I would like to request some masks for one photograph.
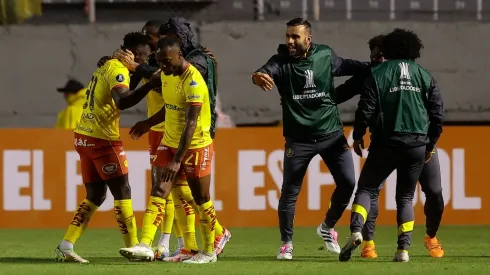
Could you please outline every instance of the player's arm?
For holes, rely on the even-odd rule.
[[[332,50],[331,56],[331,60],[332,74],[334,77],[347,76],[352,76],[358,73],[360,73],[364,70],[369,66],[369,62],[362,62],[350,59],[345,59],[340,57],[336,55],[336,53]]]
[[[436,80],[432,78],[430,86],[429,96],[428,101],[429,128],[428,133],[429,143],[427,146],[427,151],[433,151],[438,140],[443,130],[444,110],[442,97],[438,86]]]
[[[269,59],[262,67],[255,71],[252,75],[252,83],[260,87],[264,90],[267,91],[271,90],[274,86],[274,81],[278,80],[280,76],[280,67],[281,57],[278,53]]]
[[[208,91],[206,86],[204,82],[198,83],[194,86],[190,86],[185,87],[186,106],[185,115],[185,126],[183,131],[181,137],[178,148],[174,156],[174,162],[182,162],[184,157],[187,152],[192,141],[193,136],[197,125],[197,121],[203,104],[205,95]]]
[[[338,104],[340,104],[349,100],[360,93],[364,87],[364,82],[366,78],[367,74],[363,73],[361,74],[357,74],[347,80],[342,84],[336,87],[333,93],[332,99]]]
[[[121,70],[116,68],[109,76],[109,81],[111,89],[111,93],[113,98],[116,105],[120,110],[124,110],[134,106],[142,100],[154,87],[158,87],[158,84],[162,84],[158,73],[151,77],[150,81],[138,88],[130,91],[129,84],[129,75],[126,70]]]
[[[355,120],[353,134],[353,139],[356,141],[362,140],[362,139],[365,134],[368,127],[370,120],[375,116],[378,111],[377,92],[376,84],[374,78],[372,74],[370,74],[364,83],[364,88],[360,95],[360,99],[358,104],[358,108],[355,114]]]

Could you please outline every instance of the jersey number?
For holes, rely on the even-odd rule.
[[[197,166],[199,163],[199,152],[195,152],[194,154],[189,155],[187,159],[185,160],[184,164],[187,165],[192,165]],[[192,158],[194,158],[194,163],[192,163]]]
[[[86,109],[88,105],[89,106],[91,111],[92,110],[94,109],[94,94],[97,83],[98,80],[96,76],[93,76],[87,89],[86,94],[86,101],[82,108]]]

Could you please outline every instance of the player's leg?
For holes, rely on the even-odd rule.
[[[318,152],[316,143],[303,143],[288,139],[285,144],[285,148],[283,164],[283,182],[278,207],[278,214],[281,239],[281,246],[277,255],[277,259],[282,260],[290,260],[293,256],[293,231],[296,203],[299,193],[300,193],[304,177],[308,166],[311,160]]]
[[[169,197],[166,204],[165,211],[165,220],[161,223],[160,230],[161,228],[161,233],[157,248],[155,250],[155,259],[162,259],[169,256],[169,246],[170,234],[172,229],[174,214],[174,206],[172,198]],[[163,137],[163,132],[151,130],[148,133],[148,138],[150,159],[152,180],[152,186],[154,186],[159,179],[157,174],[155,170],[156,168],[153,164],[153,162],[157,156],[157,151]]]
[[[320,155],[329,169],[333,177],[336,184],[336,188],[332,194],[328,210],[324,220],[317,229],[317,233],[325,243],[327,251],[336,254],[340,254],[340,247],[338,243],[338,233],[333,229],[348,205],[353,194],[355,186],[355,178],[354,165],[351,151],[343,134],[342,133],[335,137],[323,141],[318,144]]]
[[[397,168],[397,179],[396,194],[397,214],[398,236],[398,242],[397,251],[393,260],[399,262],[408,262],[409,260],[408,250],[410,246],[412,232],[414,225],[414,219],[413,200],[417,182],[419,178],[424,164],[425,150],[425,146],[410,148],[405,148],[397,150],[400,159]]]
[[[441,177],[440,167],[438,155],[436,150],[430,161],[425,163],[421,174],[419,180],[422,190],[425,194],[426,200],[424,207],[424,211],[426,218],[426,234],[424,240],[424,245],[428,250],[431,257],[439,258],[444,256],[444,251],[440,242],[436,236],[438,230],[441,222],[444,209],[444,199],[442,194]]]
[[[358,186],[352,208],[350,226],[351,233],[346,244],[341,250],[339,257],[339,261],[346,261],[350,260],[352,253],[363,241],[362,233],[361,233],[368,214],[370,212],[371,198],[375,197],[384,181],[396,167],[396,163],[391,148],[381,147],[370,148],[370,150],[358,181]]]
[[[83,233],[89,222],[91,217],[105,200],[106,196],[107,187],[105,183],[98,173],[90,157],[90,149],[85,147],[76,148],[80,156],[82,179],[85,184],[86,194],[85,198],[77,207],[71,222],[67,230],[63,239],[55,251],[55,259],[58,261],[76,262],[83,263],[88,263],[88,261],[79,256],[74,250],[73,246]]]
[[[217,258],[214,247],[215,235],[216,214],[213,203],[210,197],[211,170],[211,166],[213,154],[213,144],[199,149],[189,150],[186,157],[185,156],[184,168],[189,186],[196,203],[200,219],[200,231],[202,239],[202,248],[200,252],[191,258],[183,261],[183,263],[202,264],[216,262]]]
[[[174,188],[171,193],[174,199],[175,213],[173,224],[173,232],[175,237],[177,241],[177,244],[174,250],[171,254],[170,256],[173,257],[177,255],[184,246],[184,242],[183,233],[179,224],[178,218],[177,216],[177,212],[182,210],[183,205],[181,204],[180,200],[176,194],[174,193],[175,187]]]
[[[195,236],[195,220],[194,213],[199,213],[198,210],[197,205],[193,197],[190,189],[184,175],[177,183],[174,189],[176,189],[180,196],[184,199],[184,203],[192,207],[193,211],[182,211],[176,212],[176,215],[179,215],[178,219],[180,226],[184,232],[185,251],[190,251],[197,250],[197,244]],[[216,254],[219,255],[223,252],[224,248],[228,242],[231,238],[231,232],[222,226],[219,222],[218,216],[216,217],[215,234],[215,246]]]
[[[161,223],[160,228],[161,232],[157,247],[155,250],[155,259],[160,260],[170,256],[170,249],[169,251],[170,243],[170,238],[173,226],[175,215],[175,208],[174,199],[171,193],[167,198],[166,203],[164,221]]]
[[[156,185],[153,185],[151,191],[148,205],[143,218],[143,224],[141,232],[141,240],[139,244],[129,248],[120,248],[120,254],[129,259],[145,260],[150,261],[154,260],[154,253],[151,247],[155,234],[163,221],[166,203],[166,199],[170,193],[173,186],[174,182],[165,182],[160,180],[156,182]],[[157,174],[155,177],[160,178],[167,163],[171,161],[173,157],[173,154],[170,149],[164,146],[160,146],[161,150],[159,149],[153,165],[158,167],[153,172]]]
[[[114,208],[115,218],[119,226],[120,231],[123,236],[126,247],[132,247],[138,243],[136,222],[132,207],[131,190],[128,179],[128,163],[122,142],[118,141],[99,141],[102,142],[106,142],[105,146],[99,148],[97,151],[98,156],[93,160],[96,167],[101,178],[105,180],[114,198]]]
[[[373,259],[378,257],[377,252],[375,246],[374,239],[375,225],[376,221],[379,211],[379,193],[372,197],[371,196],[371,201],[370,208],[369,212],[367,216],[367,219],[362,230],[363,241],[362,246],[361,257],[366,258]],[[379,192],[382,189],[380,188]]]
[[[180,211],[184,211],[183,209],[184,205],[182,203],[182,199],[180,198],[178,193],[176,193],[177,190],[175,186],[171,192],[174,201],[175,215],[174,214],[173,229],[174,235],[177,241],[177,244],[175,249],[173,253],[172,251],[171,257],[175,256],[179,253],[180,249],[184,248],[184,239],[182,230],[180,224],[179,226],[179,221],[178,212]]]

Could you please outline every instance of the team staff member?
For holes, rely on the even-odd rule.
[[[431,257],[439,258],[444,256],[444,251],[436,235],[440,225],[444,208],[444,201],[442,193],[441,179],[441,175],[437,149],[430,160],[424,164],[419,180],[423,192],[425,193],[426,199],[424,206],[424,211],[426,218],[426,234],[424,238],[424,245],[428,250]],[[375,247],[374,240],[375,222],[378,215],[379,198],[377,195],[371,202],[370,210],[362,231],[363,241],[361,257],[366,258],[377,258],[377,253]],[[363,88],[364,81],[369,76],[370,70],[368,67],[364,72],[357,74],[349,79],[343,84],[337,86],[335,90],[336,96],[336,102],[339,104],[348,100],[359,93]],[[371,65],[374,66],[386,61],[381,51],[381,45],[384,35],[379,35],[369,40],[368,44],[371,52]]]
[[[75,130],[75,138],[74,145],[80,157],[82,179],[86,189],[86,197],[78,207],[62,241],[55,251],[55,258],[59,261],[72,261],[82,263],[89,263],[75,252],[73,246],[87,226],[91,217],[104,201],[108,187],[114,198],[114,214],[127,247],[138,244],[136,222],[133,214],[130,188],[128,180],[128,164],[120,137],[119,129],[120,111],[132,107],[145,97],[150,90],[148,85],[132,91],[129,90],[129,71],[122,63],[115,59],[111,59],[95,71],[87,90],[85,102],[81,119]],[[136,62],[145,62],[150,52],[148,37],[140,33],[128,33],[124,38],[123,48],[132,52],[135,56]]]
[[[271,57],[268,62],[253,74],[252,79],[254,84],[267,91],[271,90],[275,83],[281,97],[281,104],[283,112],[283,133],[286,140],[284,160],[284,176],[278,210],[282,245],[277,255],[277,259],[293,259],[293,226],[296,201],[300,191],[305,173],[312,158],[318,154],[322,157],[332,174],[337,185],[331,197],[331,205],[328,210],[324,221],[317,229],[317,233],[324,241],[328,251],[338,254],[340,250],[337,240],[337,233],[334,228],[350,201],[355,185],[354,168],[352,156],[348,150],[348,145],[343,133],[343,127],[336,104],[332,98],[334,89],[333,77],[338,76],[352,75],[366,67],[365,63],[339,58],[329,46],[312,43],[311,25],[306,19],[297,18],[287,22],[286,39],[286,45],[279,45],[278,54]]]
[[[362,157],[363,138],[369,126],[371,134],[371,143],[368,156],[360,176],[351,214],[351,235],[339,256],[340,261],[350,260],[352,252],[363,242],[362,230],[370,209],[371,201],[377,198],[381,186],[386,178],[396,169],[397,175],[396,201],[397,205],[398,247],[393,260],[399,262],[409,262],[408,250],[414,223],[413,199],[416,186],[425,162],[430,161],[442,131],[443,115],[443,104],[437,84],[431,74],[414,61],[420,57],[420,51],[423,46],[417,35],[409,30],[396,29],[382,39],[381,51],[387,61],[371,69],[371,73],[366,80],[356,114],[353,136],[355,152]]]
[[[55,127],[61,129],[65,129],[74,130],[80,120],[81,115],[83,111],[83,105],[85,101],[86,90],[83,84],[78,81],[74,79],[69,79],[64,88],[58,88],[57,91],[63,93],[67,106],[58,114],[56,123]]]
[[[175,184],[179,174],[185,173],[199,212],[203,248],[200,252],[182,262],[184,263],[201,264],[213,262],[217,260],[214,244],[215,236],[216,214],[209,194],[211,171],[211,163],[213,155],[213,140],[211,136],[211,108],[208,88],[201,74],[197,69],[184,59],[181,47],[182,43],[179,37],[172,36],[166,36],[159,41],[159,49],[157,53],[157,58],[162,70],[161,83],[167,83],[168,89],[162,93],[166,107],[147,120],[139,122],[131,129],[130,134],[139,137],[152,126],[165,120],[165,130],[163,140],[154,163],[160,168],[162,177],[160,182],[152,188],[150,200],[143,220],[142,237],[140,245],[128,248],[121,248],[120,253],[130,259],[137,259],[152,260],[153,254],[150,245],[161,220],[166,198]],[[155,81],[149,81],[154,85]]]

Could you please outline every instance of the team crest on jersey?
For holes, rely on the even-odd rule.
[[[114,163],[108,163],[106,164],[102,167],[102,171],[106,174],[111,174],[115,172],[116,172],[117,168],[117,165]]]
[[[116,77],[116,81],[121,82],[122,82],[126,79],[125,78],[123,74],[118,74]]]
[[[190,82],[190,87],[194,88],[198,86],[197,82],[193,80]]]

